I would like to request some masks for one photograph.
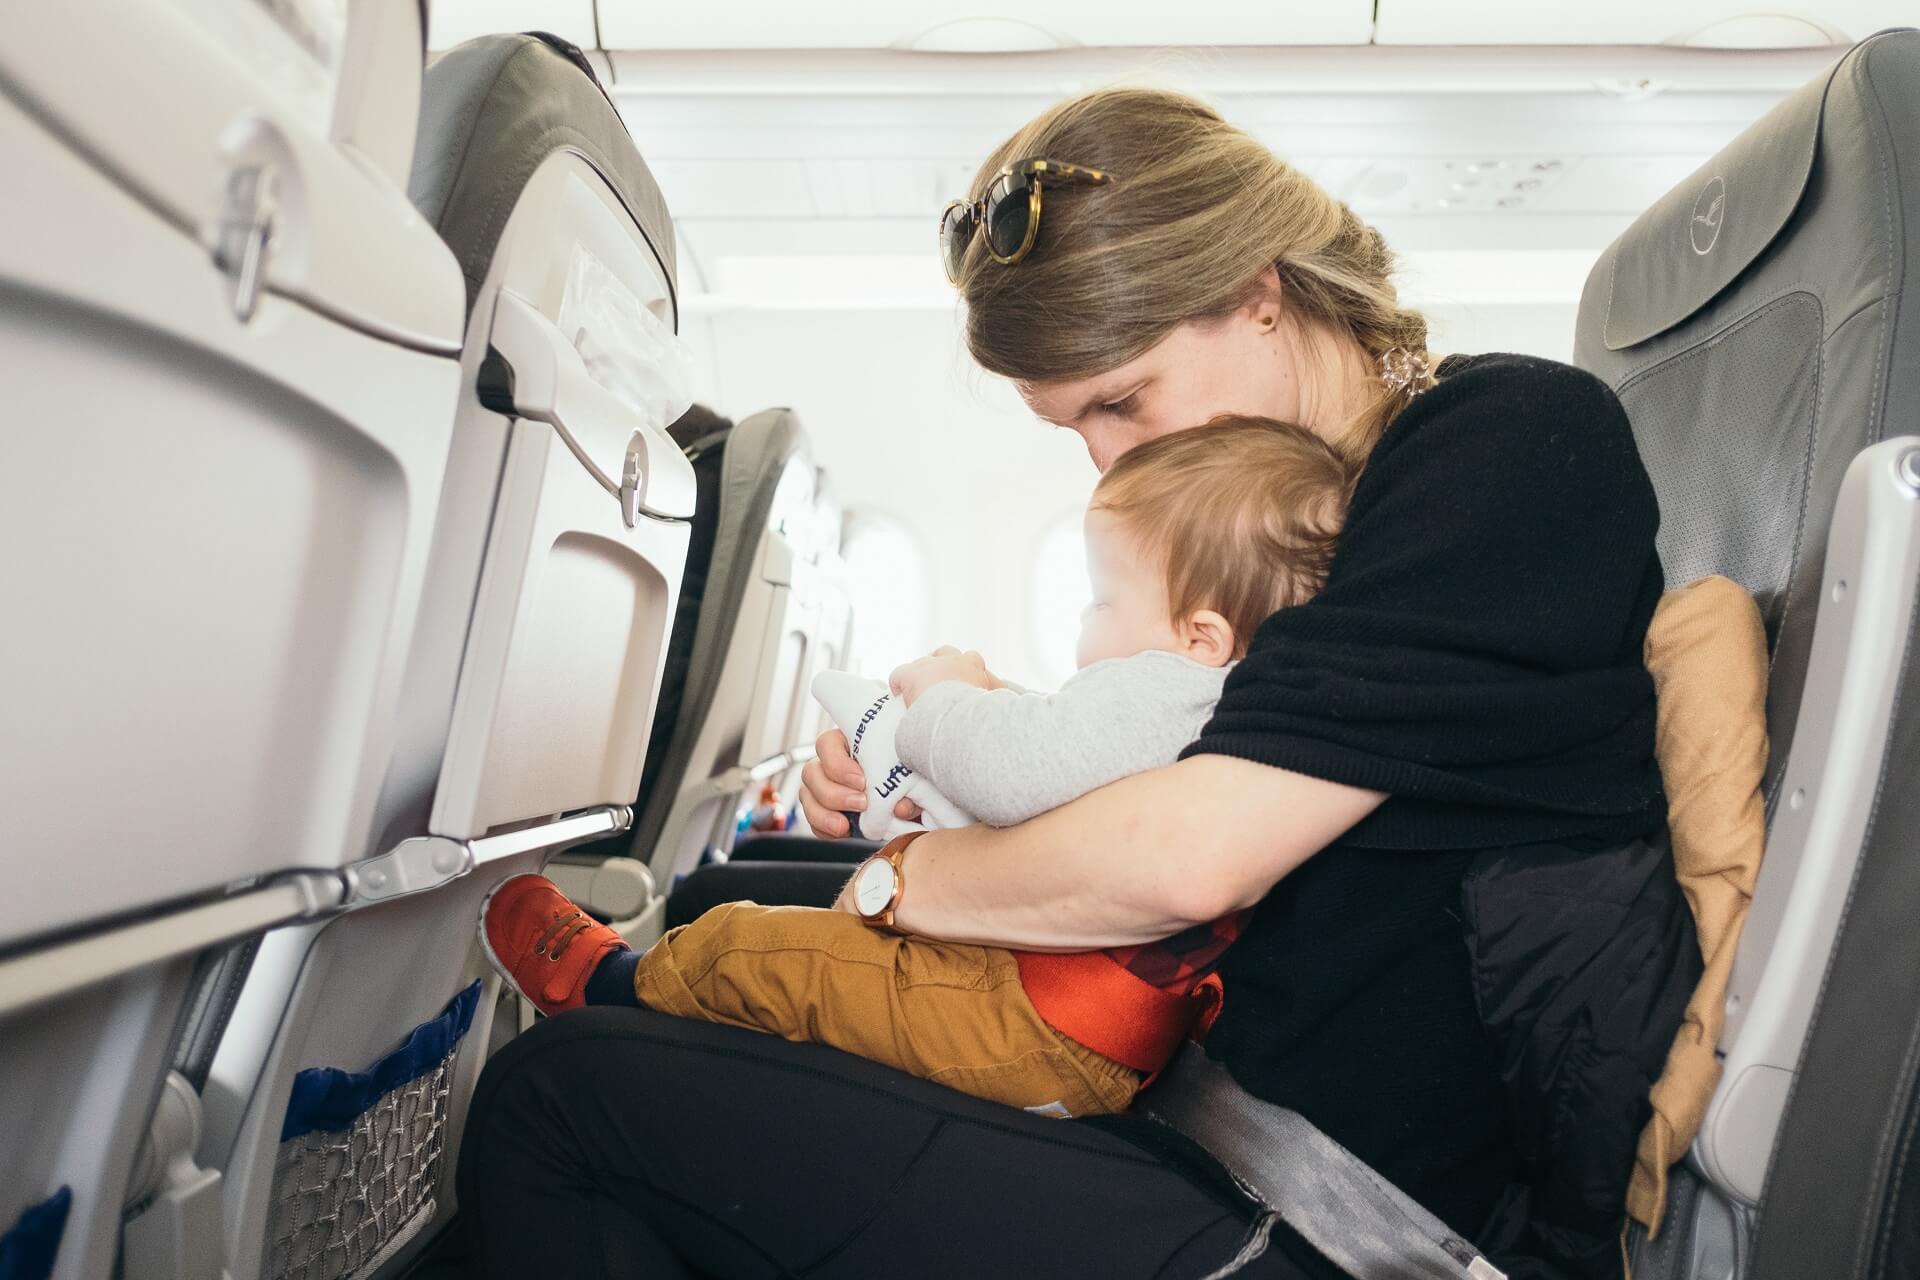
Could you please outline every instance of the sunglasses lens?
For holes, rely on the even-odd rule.
[[[1033,179],[1025,175],[1010,175],[998,178],[989,189],[986,204],[986,235],[990,249],[1001,259],[1014,258],[1026,243],[1032,216],[1029,195]]]
[[[949,282],[959,282],[961,268],[974,226],[973,212],[965,206],[954,204],[945,211],[940,226],[940,250],[944,268]]]

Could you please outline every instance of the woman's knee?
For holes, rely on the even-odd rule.
[[[594,1145],[607,1110],[606,1097],[645,1087],[638,1070],[650,1057],[653,1044],[674,1042],[685,1025],[682,1021],[640,1009],[590,1006],[541,1020],[500,1049],[485,1065],[473,1097],[463,1145],[462,1164],[482,1157],[483,1150],[552,1145],[557,1136],[577,1149]],[[575,1112],[582,1107],[589,1109],[576,1123]]]

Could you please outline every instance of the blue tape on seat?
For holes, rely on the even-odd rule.
[[[439,1016],[415,1028],[401,1046],[363,1072],[352,1073],[333,1068],[309,1068],[298,1073],[294,1079],[280,1140],[284,1142],[315,1132],[342,1131],[389,1092],[431,1072],[443,1062],[470,1027],[479,1002],[483,983],[478,980],[454,997]]]
[[[0,1237],[0,1280],[44,1280],[51,1275],[70,1210],[72,1195],[69,1187],[63,1186],[48,1199],[23,1211],[15,1225]]]

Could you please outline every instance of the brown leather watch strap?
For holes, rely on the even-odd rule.
[[[903,859],[906,851],[913,841],[927,833],[924,831],[912,831],[893,838],[872,857],[890,862],[894,872],[894,892],[888,903],[880,912],[870,915],[862,913],[861,919],[871,927],[893,934],[905,934],[895,923],[895,916],[905,890]]]

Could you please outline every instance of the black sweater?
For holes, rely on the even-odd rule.
[[[1277,613],[1255,635],[1248,658],[1229,677],[1216,714],[1190,751],[1233,755],[1391,794],[1391,799],[1351,833],[1346,843],[1377,849],[1471,848],[1590,834],[1635,834],[1663,810],[1652,750],[1653,695],[1640,648],[1663,582],[1654,547],[1658,510],[1623,411],[1606,385],[1577,368],[1520,355],[1491,355],[1447,361],[1440,384],[1420,396],[1389,425],[1362,474],[1325,590],[1309,604]]]
[[[1227,683],[1217,713],[1188,753],[1222,753],[1390,794],[1373,815],[1276,885],[1222,966],[1227,1002],[1207,1046],[1251,1092],[1299,1110],[1463,1232],[1476,1233],[1515,1172],[1516,1151],[1495,1050],[1475,1008],[1461,916],[1461,880],[1475,856],[1495,847],[1589,848],[1647,833],[1665,814],[1653,749],[1654,699],[1641,648],[1663,582],[1654,547],[1658,508],[1620,405],[1607,387],[1583,371],[1534,357],[1493,355],[1446,362],[1438,385],[1417,397],[1386,429],[1357,487],[1343,539],[1321,596],[1270,618]]]

